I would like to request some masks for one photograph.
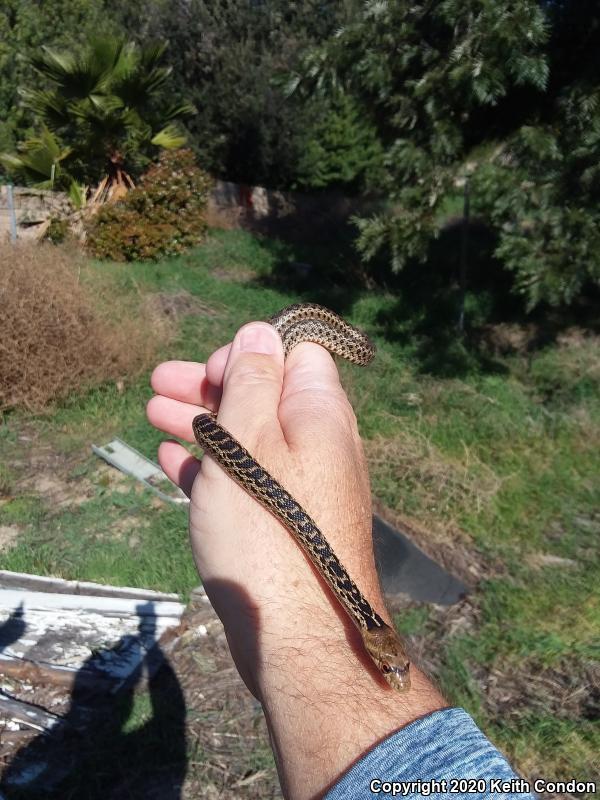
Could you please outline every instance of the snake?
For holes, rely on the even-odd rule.
[[[267,470],[224,428],[217,422],[215,413],[207,412],[196,416],[193,421],[193,430],[196,441],[234,481],[283,524],[313,564],[360,633],[364,647],[380,674],[390,687],[400,692],[406,692],[410,687],[410,663],[403,643],[396,631],[384,621],[361,592],[315,522],[307,512]],[[364,333],[327,308],[313,303],[301,303],[286,307],[267,320],[279,334],[286,358],[296,345],[302,342],[314,342],[324,347],[330,352],[361,366],[369,364],[375,356],[375,347]]]

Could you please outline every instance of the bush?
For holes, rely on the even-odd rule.
[[[124,294],[116,295],[114,286],[104,286],[96,276],[93,287],[84,285],[81,280],[86,268],[80,253],[58,245],[0,245],[0,411],[19,407],[38,412],[52,401],[108,381],[131,377],[154,362],[158,347],[167,332],[159,319],[152,321],[153,336],[148,336],[148,324],[141,321],[148,312],[140,303],[138,295],[130,302]]]
[[[116,261],[152,260],[177,254],[201,241],[206,227],[205,214],[211,183],[210,177],[196,166],[194,155],[189,149],[163,152],[158,163],[153,165],[142,178],[138,187],[132,190],[120,201],[103,207],[87,226],[87,245],[91,255]]]
[[[69,236],[69,224],[68,220],[54,217],[50,221],[45,237],[48,241],[55,245],[62,244]]]

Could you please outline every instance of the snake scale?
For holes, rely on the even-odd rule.
[[[286,527],[317,569],[360,632],[365,649],[383,677],[392,688],[402,692],[410,688],[410,663],[399,636],[377,613],[360,591],[312,518],[269,472],[263,468],[241,444],[216,422],[215,414],[205,413],[194,417],[193,429],[196,440],[242,488],[280,521]],[[279,332],[286,357],[299,342],[310,341],[322,345],[331,352],[359,365],[368,365],[375,355],[375,348],[366,335],[327,308],[314,304],[295,304],[282,310],[267,321]]]

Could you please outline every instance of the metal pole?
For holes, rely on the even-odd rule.
[[[466,176],[464,186],[464,194],[463,217],[461,231],[460,263],[459,268],[460,301],[458,327],[461,333],[464,331],[465,304],[466,292],[467,266],[469,225],[470,207],[469,176]]]
[[[17,240],[17,230],[15,210],[13,191],[13,184],[7,184],[7,197],[9,214],[11,242],[14,244]]]

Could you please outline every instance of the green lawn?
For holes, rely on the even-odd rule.
[[[297,299],[325,301],[370,333],[378,345],[378,358],[367,371],[341,364],[344,380],[354,404],[371,463],[373,495],[390,510],[431,532],[430,553],[438,547],[459,555],[466,570],[472,558],[479,580],[467,606],[466,623],[450,627],[440,609],[410,607],[399,619],[400,627],[431,648],[435,671],[450,700],[464,705],[530,777],[591,779],[600,777],[596,755],[600,750],[598,687],[591,686],[600,655],[600,594],[598,537],[600,533],[600,340],[575,332],[527,355],[481,358],[449,339],[443,346],[444,370],[432,368],[431,345],[407,299],[394,293],[340,289],[341,260],[330,270],[335,251],[310,253],[240,232],[213,232],[205,245],[183,257],[151,265],[88,265],[111,274],[117,292],[189,293],[202,302],[196,312],[181,318],[176,336],[165,349],[164,357],[203,360],[233,334],[241,321],[264,318]],[[0,488],[8,499],[0,507],[0,524],[18,526],[22,534],[1,557],[2,568],[185,592],[197,583],[188,548],[185,511],[160,507],[130,482],[118,482],[106,475],[98,479],[97,462],[88,449],[117,435],[153,459],[161,436],[146,423],[143,404],[150,395],[147,376],[123,390],[110,385],[61,405],[51,415],[34,418],[12,413],[0,430],[0,445],[3,455]],[[63,456],[66,483],[88,482],[88,496],[80,504],[57,507],[31,488],[22,491],[23,465],[17,464],[25,427],[33,441]],[[314,263],[318,290],[282,279],[282,265],[297,260]]]

